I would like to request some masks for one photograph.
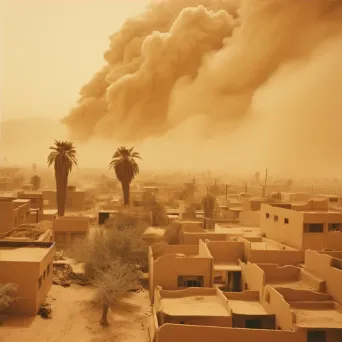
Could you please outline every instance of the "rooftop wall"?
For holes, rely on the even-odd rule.
[[[242,260],[244,259],[244,243],[240,241],[212,241],[206,240],[206,244],[215,262],[222,262]]]
[[[258,291],[260,299],[261,298],[262,298],[263,289],[265,284],[265,276],[264,272],[257,264],[253,264],[249,262],[246,263],[248,264],[240,263],[241,267],[242,281],[245,290]]]
[[[64,231],[88,231],[89,229],[89,218],[85,217],[69,216],[65,216],[63,217],[57,217],[57,218],[53,220],[53,230]]]
[[[181,342],[197,342],[220,341],[232,341],[237,342],[242,341],[285,342],[307,342],[303,335],[288,331],[249,329],[202,326],[195,326],[175,324],[165,324],[157,330],[156,337],[156,342],[172,342],[176,341]]]
[[[150,247],[154,260],[163,255],[170,254],[178,254],[191,255],[198,254],[199,252],[199,245],[170,245],[163,243],[156,243]]]
[[[340,304],[342,304],[342,293],[341,289],[342,279],[342,269],[338,268],[340,267],[339,263],[335,261],[331,256],[319,253],[315,251],[307,250],[305,253],[305,263],[304,270],[309,272],[326,281],[326,290],[334,299],[334,300]]]

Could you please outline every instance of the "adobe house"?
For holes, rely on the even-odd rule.
[[[17,294],[18,300],[11,304],[7,311],[9,313],[25,315],[37,315],[40,306],[44,301],[52,285],[52,273],[53,261],[55,253],[55,244],[52,242],[26,242],[0,241],[0,283],[12,283],[18,286],[18,290]]]
[[[66,248],[70,246],[74,241],[79,239],[83,239],[88,236],[89,230],[89,217],[67,216],[63,217],[58,217],[53,220],[52,229],[53,239],[56,244],[56,248]]]
[[[252,263],[270,263],[282,266],[285,265],[296,265],[300,264],[304,262],[304,251],[293,248],[288,246],[265,238],[259,237],[242,237],[238,239],[244,243],[244,250],[245,254],[244,259]]]
[[[18,193],[18,198],[21,199],[26,199],[30,200],[30,209],[29,222],[31,223],[38,222],[42,219],[44,206],[43,193],[41,192],[29,192],[21,191],[19,192]]]
[[[326,249],[333,250],[342,250],[342,212],[330,211],[327,200],[322,200],[316,199],[304,204],[293,204],[288,208],[284,208],[262,204],[260,224],[261,232],[268,238],[273,240],[301,250],[311,249],[312,250],[322,250]]]
[[[155,291],[155,302],[153,306],[153,313],[150,318],[149,333],[151,342],[197,342],[220,341],[230,341],[301,342],[307,342],[304,335],[292,330],[275,330],[275,314],[267,312],[258,300],[257,292],[249,291],[238,293],[224,293],[215,288],[191,288],[175,291],[166,291],[159,287]]]
[[[244,258],[244,243],[240,241],[213,241],[205,240],[208,249],[213,259],[213,285],[218,286],[221,290],[231,292],[238,292],[242,291],[241,271],[241,267],[240,263]]]
[[[85,191],[81,190],[76,190],[76,188],[77,187],[69,185],[67,191],[66,210],[69,211],[84,211],[85,209],[85,201],[86,195]],[[57,208],[57,204],[56,191],[55,189],[53,190],[44,190],[42,191],[44,203],[44,208],[47,209],[53,209]]]
[[[277,287],[276,289],[266,286],[264,292],[264,297],[263,301],[264,305],[267,310],[276,310],[277,314],[277,324],[280,329],[294,329],[298,334],[303,336],[307,342],[333,342],[342,341],[342,314],[341,305],[333,300],[329,294],[307,290],[286,288]]]
[[[44,209],[43,211],[42,220],[47,221],[52,221],[58,216],[58,212],[57,209]]]
[[[167,290],[176,290],[188,287],[212,287],[212,269],[213,263],[212,258],[206,245],[202,240],[198,245],[193,246],[189,245],[168,245],[161,242],[149,247],[149,274],[150,294],[151,302],[153,302],[153,297],[156,286],[160,286]]]
[[[5,233],[9,231],[14,228],[18,228],[22,224],[27,223],[29,216],[30,204],[30,200],[20,199],[11,199],[7,200],[2,199],[0,202],[0,233]]]

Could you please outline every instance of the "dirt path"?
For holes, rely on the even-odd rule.
[[[0,326],[0,342],[95,342],[144,342],[148,341],[147,326],[147,318],[150,314],[148,291],[137,293],[133,293],[123,302],[118,304],[109,315],[110,326],[106,328],[99,326],[99,319],[101,315],[101,309],[91,305],[91,300],[93,292],[92,288],[73,285],[68,288],[63,288],[59,286],[53,285],[48,296],[47,301],[52,304],[53,312],[53,319],[45,320],[38,316],[30,318],[11,317],[7,318],[2,326]]]

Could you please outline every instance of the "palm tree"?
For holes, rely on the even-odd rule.
[[[207,194],[202,200],[202,204],[204,212],[204,228],[206,228],[207,224],[205,223],[207,223],[206,219],[212,219],[216,203],[216,198],[210,194]]]
[[[57,207],[59,216],[64,216],[65,210],[67,193],[68,177],[73,167],[78,165],[76,154],[77,154],[72,142],[66,141],[59,141],[55,140],[55,146],[50,147],[51,150],[53,150],[49,155],[47,160],[49,168],[54,163],[56,185],[57,191]]]
[[[112,158],[112,160],[109,165],[109,167],[114,169],[117,178],[120,182],[122,186],[124,201],[124,206],[129,205],[130,184],[136,175],[139,174],[139,167],[135,159],[142,159],[137,151],[133,153],[134,147],[129,149],[125,147],[119,147],[116,151]]]

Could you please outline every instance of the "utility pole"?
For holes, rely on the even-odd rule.
[[[247,194],[247,190],[248,184],[246,181],[245,186],[245,196]]]
[[[263,190],[263,197],[267,196],[266,195],[267,180],[268,174],[268,170],[266,167],[265,180]]]
[[[226,200],[227,202],[228,192],[228,185],[227,183],[225,187]]]

